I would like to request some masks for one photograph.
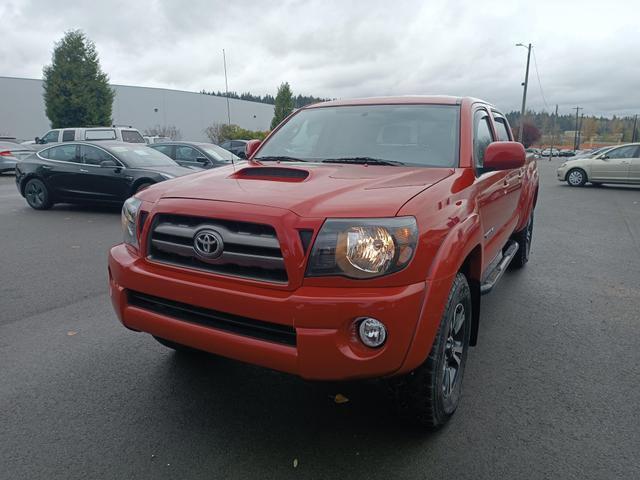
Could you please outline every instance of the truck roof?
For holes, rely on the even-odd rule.
[[[459,105],[463,103],[476,103],[478,102],[491,105],[483,100],[471,97],[466,97],[439,95],[408,95],[406,96],[397,96],[375,97],[360,98],[339,100],[333,100],[310,105],[303,108],[312,108],[336,106],[371,105],[398,104],[422,104]]]

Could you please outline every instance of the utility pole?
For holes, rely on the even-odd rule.
[[[526,46],[520,43],[515,46],[521,46],[527,48],[528,52],[527,57],[525,79],[523,83],[522,82],[523,90],[522,105],[521,109],[520,124],[518,139],[519,143],[523,143],[523,137],[524,123],[526,107],[526,98],[528,85],[528,81],[530,62],[531,51],[532,47],[531,42]]]
[[[577,144],[574,150],[578,150],[580,149],[581,139],[581,133],[584,116],[584,113],[582,113],[580,117],[580,120],[578,128],[577,137]]]
[[[574,150],[578,149],[577,148],[577,144],[578,138],[577,140],[578,132],[579,110],[583,110],[583,108],[578,106],[575,107],[576,113],[575,127],[574,138]]]
[[[634,117],[633,129],[632,134],[632,138],[631,142],[633,143],[636,142],[637,130],[637,125],[638,115],[637,113]]]
[[[224,48],[223,50],[222,48],[223,54],[224,69],[225,75],[225,79],[226,97],[227,105],[228,121],[228,125],[231,125],[230,118],[230,112],[229,97],[228,84],[227,77],[226,56]]]
[[[552,131],[551,138],[551,142],[549,156],[549,161],[551,161],[553,157],[552,153],[553,151],[555,138],[556,126],[556,122],[558,114],[558,104],[556,104],[555,109],[555,115],[553,116]]]

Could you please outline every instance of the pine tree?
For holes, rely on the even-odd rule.
[[[112,105],[115,93],[109,86],[108,77],[101,69],[95,45],[81,30],[67,31],[62,40],[56,43],[52,57],[52,64],[43,68],[44,98],[47,116],[51,122],[52,128],[57,128],[107,125],[111,124]]]
[[[294,98],[288,82],[286,82],[281,84],[278,89],[275,101],[274,116],[271,123],[271,128],[272,130],[280,124],[294,109]]]

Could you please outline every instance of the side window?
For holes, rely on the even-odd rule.
[[[154,148],[154,149],[170,157],[171,157],[172,151],[172,146],[170,145],[159,145],[151,147]]]
[[[496,133],[499,141],[509,141],[513,139],[510,136],[506,121],[503,117],[494,115],[494,125],[496,129]]]
[[[636,154],[637,146],[626,146],[611,150],[606,154],[608,158],[615,159],[634,158]]]
[[[123,142],[134,143],[146,143],[144,139],[141,134],[137,131],[133,130],[121,130],[122,140]]]
[[[199,155],[198,153],[194,148],[186,146],[176,146],[175,160],[180,161],[189,161],[194,162]]]
[[[231,146],[231,142],[227,141],[224,142],[219,145],[219,146],[223,148],[228,150]]]
[[[50,130],[43,138],[42,136],[41,142],[46,144],[47,143],[57,143],[58,141],[59,134],[59,130]]]
[[[80,159],[77,156],[77,145],[73,144],[74,145],[61,145],[49,148],[46,152],[46,156],[41,154],[43,156],[48,159],[61,161],[70,162],[80,163]]]
[[[71,129],[68,129],[63,131],[62,141],[64,142],[69,141],[74,141],[75,139],[75,130]]]
[[[85,132],[85,140],[116,140],[116,134],[115,130],[111,129],[87,129]]]
[[[483,110],[477,110],[474,115],[474,128],[473,149],[474,161],[477,169],[481,169],[483,166],[483,160],[486,147],[494,141],[489,122],[489,118],[487,112]]]
[[[87,145],[81,145],[81,156],[85,164],[94,165],[99,166],[102,161],[106,160],[110,160],[115,161],[113,157],[105,151],[95,147]]]

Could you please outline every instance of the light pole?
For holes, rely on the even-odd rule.
[[[523,143],[523,137],[524,123],[526,104],[526,98],[528,85],[528,81],[530,61],[531,52],[532,46],[530,42],[527,46],[521,43],[517,43],[516,46],[520,46],[528,49],[526,68],[525,79],[522,84],[524,88],[523,89],[522,105],[521,110],[520,125],[518,139],[519,143]]]

